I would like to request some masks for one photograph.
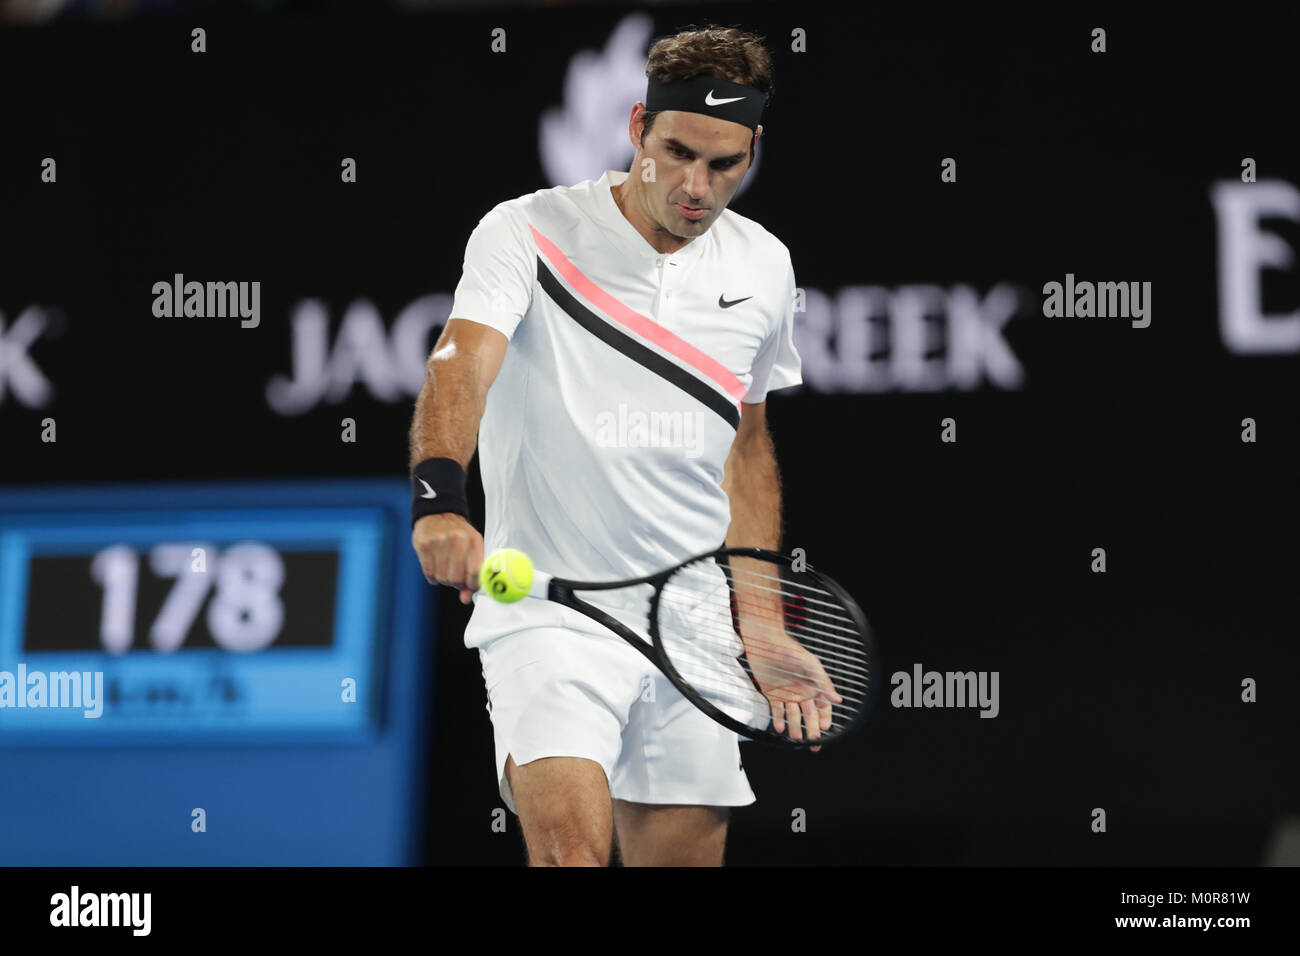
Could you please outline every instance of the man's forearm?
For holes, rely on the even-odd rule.
[[[781,536],[781,497],[778,468],[770,439],[765,428],[746,447],[734,449],[727,462],[722,486],[729,496],[732,516],[726,537],[726,547],[758,547],[773,550],[779,549]]]
[[[778,551],[781,537],[781,506],[778,469],[766,428],[750,443],[750,447],[733,453],[727,464],[727,479],[723,482],[731,501],[732,518],[726,538],[727,547],[757,547]],[[782,614],[779,593],[768,579],[777,573],[775,566],[765,561],[734,556],[729,559],[731,581],[735,594],[742,635],[752,640],[757,634],[760,641],[771,641],[781,628]]]
[[[410,468],[429,458],[451,458],[467,469],[476,447],[479,423],[483,414],[486,392],[479,384],[479,375],[472,361],[443,354],[436,350],[428,362],[425,382],[416,401],[410,436]]]

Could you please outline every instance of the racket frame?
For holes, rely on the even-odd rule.
[[[761,548],[725,547],[689,558],[672,567],[647,576],[617,581],[593,583],[561,578],[541,572],[536,572],[529,596],[550,600],[579,612],[617,634],[654,664],[684,697],[713,720],[744,738],[787,749],[834,746],[859,729],[874,708],[880,682],[877,677],[879,658],[873,634],[860,607],[850,594],[831,578],[807,566],[798,573],[811,575],[840,601],[858,629],[867,661],[868,685],[861,706],[846,725],[832,736],[811,739],[794,740],[771,729],[769,700],[769,726],[760,729],[739,721],[712,704],[683,678],[665,652],[660,638],[658,614],[663,585],[682,568],[705,560],[737,557],[750,558],[791,566],[793,561],[790,556]],[[612,590],[646,584],[654,588],[649,610],[649,643],[612,615],[578,598],[574,592]]]

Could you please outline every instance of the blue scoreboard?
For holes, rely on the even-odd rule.
[[[424,582],[409,543],[409,492],[406,480],[93,487],[0,492],[0,762],[7,784],[0,794],[0,818],[25,825],[0,833],[0,864],[372,864],[416,862],[426,719],[431,691],[431,588]]]

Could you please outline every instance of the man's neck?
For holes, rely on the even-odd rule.
[[[642,221],[630,214],[630,210],[641,212],[632,191],[632,178],[631,173],[620,185],[611,185],[611,191],[617,207],[623,215],[655,250],[662,254],[671,254],[679,251],[695,239],[682,239],[658,227],[648,220]]]

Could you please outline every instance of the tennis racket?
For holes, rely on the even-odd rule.
[[[527,599],[549,600],[582,613],[624,639],[657,666],[683,696],[709,717],[745,738],[783,747],[816,749],[845,737],[863,724],[872,709],[881,678],[875,641],[858,603],[835,581],[781,553],[755,548],[721,548],[646,577],[610,582],[579,582],[535,570]],[[482,577],[489,593],[501,600],[506,566],[497,553],[486,560]]]

